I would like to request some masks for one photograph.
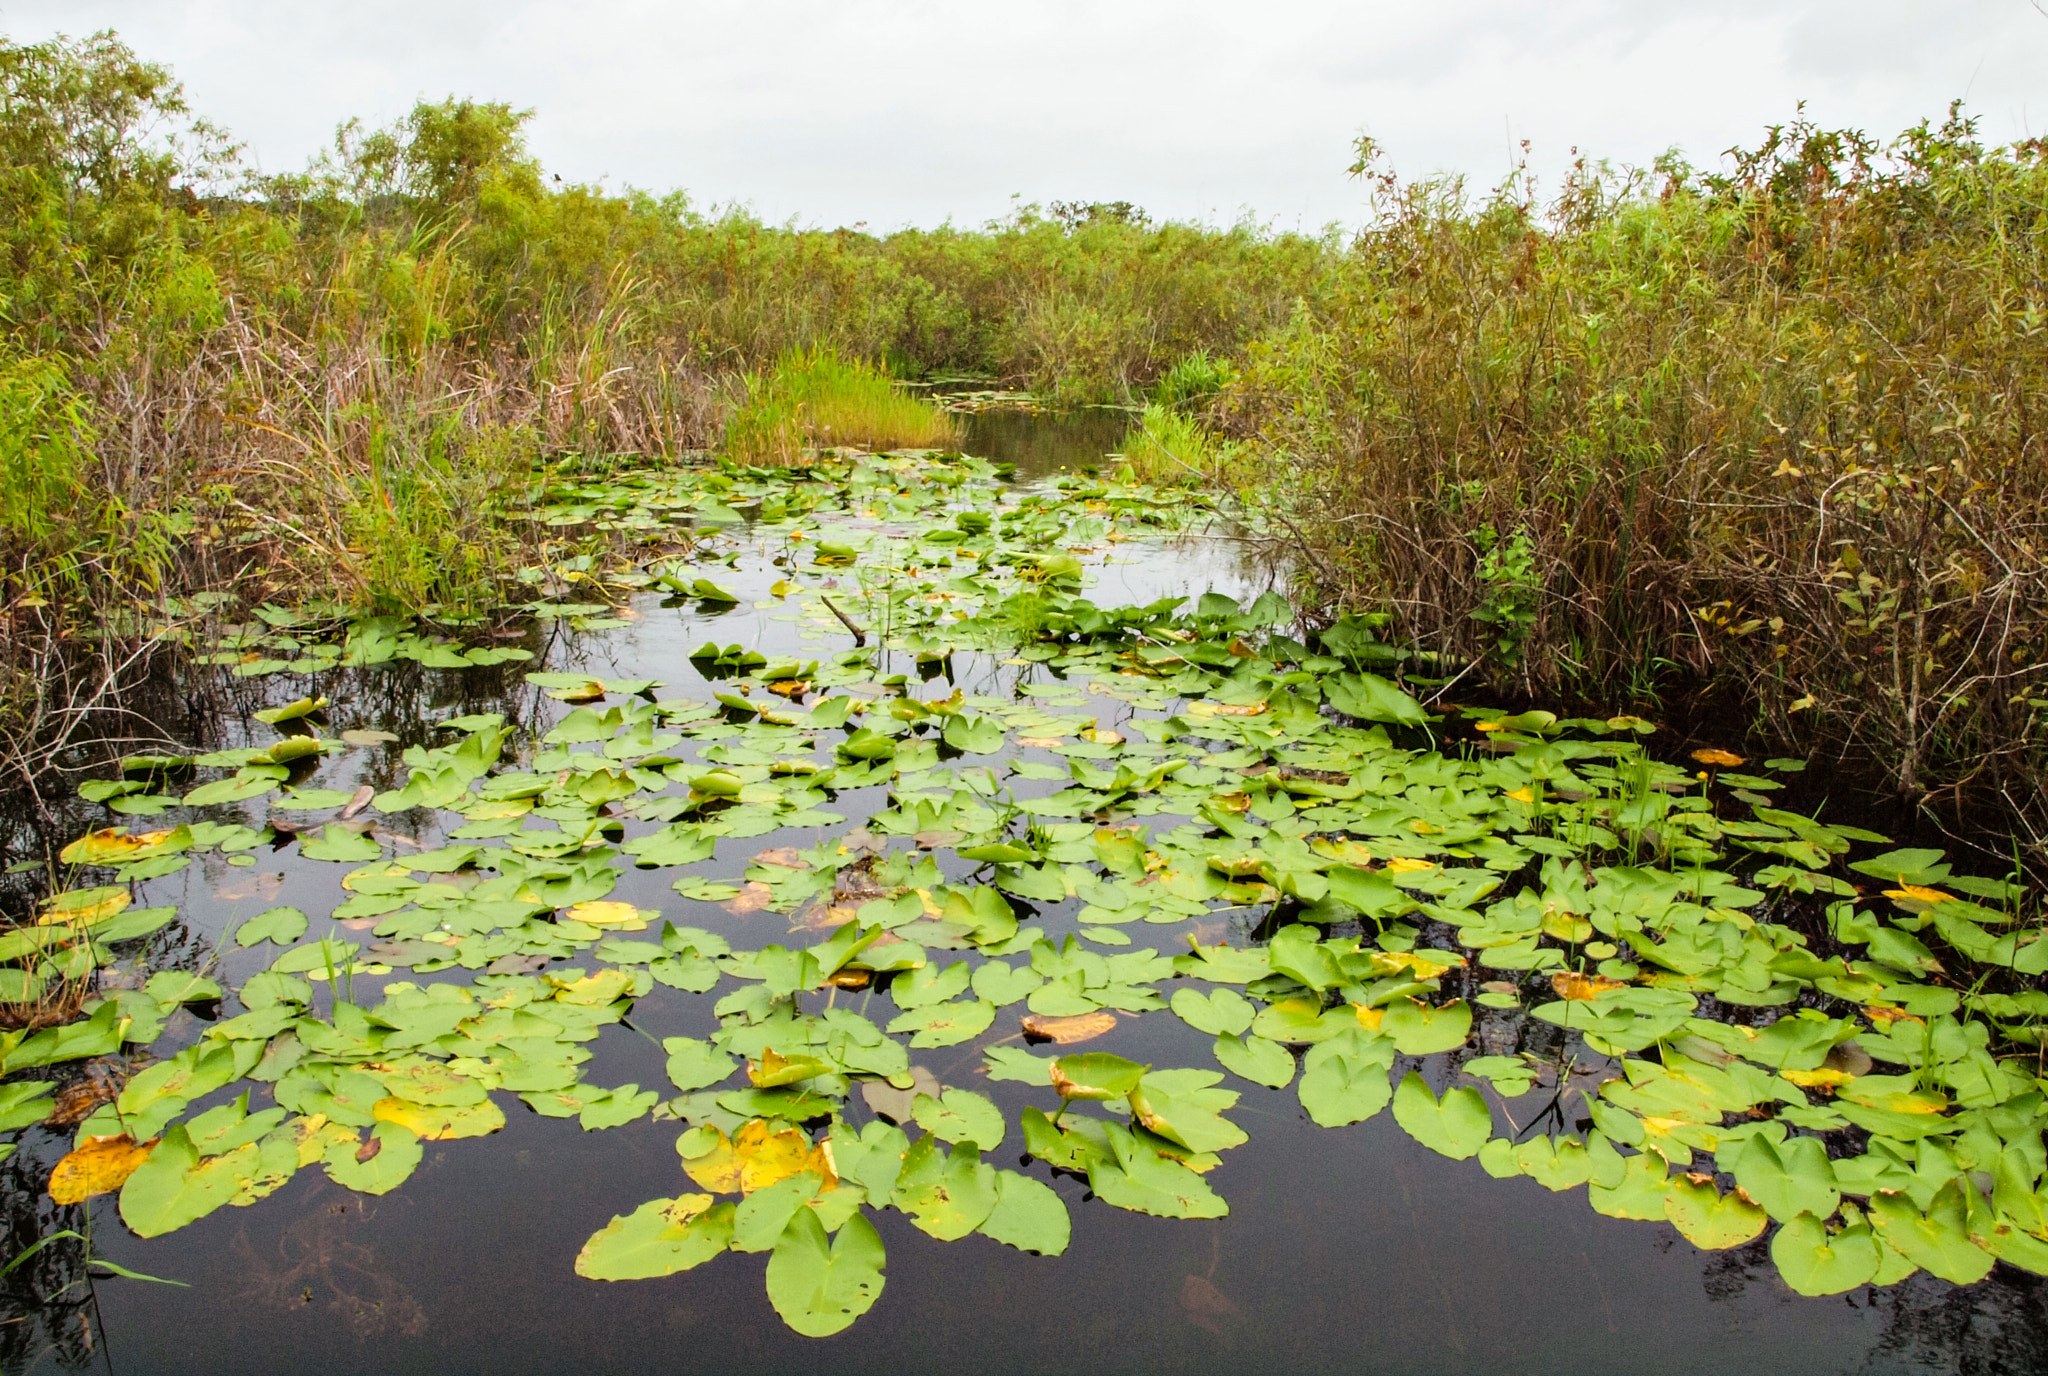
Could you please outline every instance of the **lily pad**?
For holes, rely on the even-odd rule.
[[[1738,1192],[1720,1193],[1710,1176],[1691,1174],[1673,1178],[1666,1189],[1665,1214],[1686,1239],[1704,1250],[1723,1250],[1743,1245],[1761,1235],[1770,1220],[1763,1209]]]
[[[1394,1058],[1393,1044],[1377,1034],[1356,1028],[1311,1047],[1304,1059],[1298,1096],[1313,1121],[1323,1127],[1338,1127],[1368,1119],[1386,1107],[1393,1095],[1388,1073]],[[1490,1133],[1490,1113],[1485,1120]]]
[[[1409,1071],[1392,1097],[1395,1119],[1415,1140],[1434,1151],[1460,1161],[1476,1154],[1492,1134],[1492,1115],[1485,1101],[1476,1089],[1465,1087],[1448,1090],[1439,1101],[1418,1072]]]
[[[646,1279],[670,1275],[701,1265],[727,1250],[733,1232],[734,1204],[715,1204],[709,1194],[690,1194],[673,1199],[651,1200],[627,1216],[615,1217],[606,1228],[591,1236],[575,1259],[575,1273],[588,1279],[612,1281]]]
[[[1831,1235],[1823,1222],[1811,1214],[1799,1213],[1782,1225],[1771,1244],[1771,1256],[1786,1284],[1798,1294],[1814,1297],[1844,1293],[1866,1284],[1877,1275],[1881,1260],[1881,1247],[1869,1226],[1860,1224]]]
[[[1253,1082],[1275,1089],[1283,1088],[1292,1081],[1296,1069],[1295,1058],[1284,1047],[1256,1036],[1241,1039],[1228,1035],[1218,1035],[1212,1048],[1218,1062],[1231,1072]]]
[[[916,1098],[913,1117],[918,1124],[940,1140],[955,1144],[968,1143],[987,1153],[1001,1144],[1005,1134],[1004,1118],[1000,1110],[987,1098],[966,1090],[948,1089],[938,1099],[924,1093]]]
[[[844,1330],[875,1304],[884,1288],[885,1251],[878,1233],[862,1214],[853,1215],[831,1241],[813,1210],[799,1208],[777,1242],[767,1267],[767,1292],[777,1312],[791,1329],[808,1337],[826,1337]]]

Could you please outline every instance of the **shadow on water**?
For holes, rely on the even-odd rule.
[[[893,1211],[875,1215],[888,1250],[887,1290],[873,1311],[844,1335],[816,1342],[793,1335],[769,1308],[759,1256],[738,1255],[662,1280],[607,1285],[579,1280],[571,1267],[586,1237],[643,1200],[685,1192],[672,1123],[640,1122],[597,1133],[539,1117],[506,1095],[508,1126],[484,1139],[430,1144],[418,1173],[394,1194],[366,1198],[306,1170],[256,1208],[225,1208],[168,1237],[144,1242],[122,1228],[112,1196],[88,1206],[97,1254],[190,1288],[84,1277],[82,1249],[60,1243],[0,1282],[0,1367],[12,1371],[92,1368],[137,1372],[601,1372],[729,1367],[822,1372],[1453,1373],[1986,1373],[2048,1370],[2048,1293],[2039,1279],[2006,1268],[1966,1289],[1927,1279],[1827,1300],[1800,1300],[1781,1283],[1764,1245],[1703,1254],[1663,1225],[1602,1218],[1576,1193],[1551,1195],[1525,1179],[1501,1181],[1420,1148],[1384,1114],[1340,1132],[1311,1125],[1292,1091],[1251,1088],[1234,1114],[1252,1133],[1209,1178],[1232,1212],[1215,1222],[1166,1221],[1107,1207],[1068,1176],[1053,1181],[1073,1216],[1073,1244],[1058,1260],[1028,1256],[980,1237],[938,1245]],[[449,675],[406,670],[330,676],[336,728],[378,725],[403,739],[357,755],[356,773],[329,786],[396,785],[401,751],[449,714],[493,710],[530,725],[563,711],[508,670]],[[324,914],[342,897],[335,869],[279,849],[238,870],[210,860],[151,893],[182,908],[171,963],[222,948],[224,983],[242,981],[269,957],[231,948],[232,925],[279,901]],[[745,601],[716,615],[643,603],[633,624],[581,642],[572,662],[597,674],[663,678],[679,695],[710,695],[686,654],[707,635],[796,651],[796,634],[755,603],[773,570],[733,573]],[[995,413],[969,419],[969,448],[1036,476],[1093,462],[1121,436],[1126,418],[1109,411],[1048,418]],[[715,1031],[710,1002],[658,986],[591,1046],[593,1083],[663,1085],[662,1037]],[[9,1256],[56,1227],[88,1228],[88,1207],[55,1209],[40,1188],[67,1135],[37,1128],[0,1174]],[[1157,589],[1245,591],[1220,551],[1131,547],[1144,558],[1103,571],[1102,601],[1157,595]],[[788,939],[782,917],[678,899],[660,870],[630,871],[616,896],[753,945]],[[1208,1043],[1174,1016],[1129,1017],[1092,1047],[1160,1065],[1207,1065]],[[1014,1125],[1030,1091],[984,1079],[980,1044],[916,1053],[942,1081],[990,1095]],[[1489,1011],[1478,1035],[1490,1053],[1533,1043],[1544,1027]],[[215,724],[217,745],[251,740],[249,689]],[[716,872],[736,876],[771,838],[719,841]],[[849,827],[886,804],[875,787],[838,798]],[[959,664],[968,691],[996,691],[996,664]],[[1077,903],[1046,905],[1033,919],[1070,929]],[[990,1160],[1016,1166],[1023,1147],[1013,1131]]]

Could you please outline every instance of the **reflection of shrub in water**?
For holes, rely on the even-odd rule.
[[[1957,1286],[1921,1273],[1895,1285],[1853,1292],[1851,1301],[1881,1313],[1881,1326],[1859,1370],[1929,1370],[1968,1373],[1997,1373],[2048,1370],[2047,1286],[2041,1278],[2001,1265],[1988,1278],[1971,1286]],[[1741,1303],[1753,1283],[1784,1294],[1767,1236],[1740,1248],[1705,1254],[1701,1259],[1701,1282],[1708,1299],[1718,1303]]]
[[[351,1229],[367,1216],[362,1200],[337,1189],[321,1189],[312,1196],[314,1206],[278,1235],[273,1256],[257,1248],[246,1226],[238,1230],[229,1248],[245,1269],[247,1281],[242,1293],[246,1299],[280,1309],[299,1309],[318,1302],[345,1320],[360,1339],[395,1334],[414,1338],[427,1331],[427,1313],[393,1277],[374,1268],[374,1250],[351,1237]]]
[[[79,1238],[62,1238],[43,1247],[0,1280],[0,1370],[19,1371],[34,1366],[53,1354],[61,1367],[81,1368],[97,1362],[98,1318],[92,1278],[85,1268],[86,1244]],[[58,1206],[41,1188],[55,1157],[46,1160],[27,1142],[0,1169],[0,1256],[10,1262],[43,1238],[64,1230],[86,1231],[86,1206]],[[61,1151],[63,1140],[33,1131],[25,1136],[54,1143]]]

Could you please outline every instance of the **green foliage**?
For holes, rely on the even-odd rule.
[[[1160,401],[1147,404],[1125,445],[1123,457],[1136,479],[1165,486],[1194,486],[1207,483],[1229,488],[1239,487],[1246,477],[1240,446],[1215,436],[1198,421]]]
[[[1210,417],[1266,455],[1317,601],[1393,613],[1395,639],[1491,667],[1526,690],[1607,702],[1713,686],[1750,705],[1770,733],[1803,749],[1855,734],[1904,787],[2013,770],[2037,780],[2048,761],[2041,696],[2027,686],[2048,649],[2048,592],[2031,536],[2048,496],[2029,449],[2048,409],[2041,284],[2048,279],[2048,162],[2038,141],[1992,148],[1954,111],[1885,145],[1801,122],[1776,129],[1723,175],[1698,175],[1673,157],[1637,171],[1581,162],[1546,205],[1520,174],[1476,198],[1454,179],[1400,184],[1366,144],[1355,172],[1370,179],[1377,213],[1327,287],[1250,345]]]
[[[906,394],[880,369],[840,355],[830,347],[784,353],[770,374],[748,376],[745,402],[727,417],[724,448],[727,456],[742,464],[787,464],[800,462],[805,447],[855,446],[872,449],[949,447],[958,437],[952,418],[932,403]]]

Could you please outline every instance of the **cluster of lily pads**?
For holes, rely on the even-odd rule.
[[[1069,1206],[1045,1179],[983,1160],[1006,1140],[1108,1206],[1179,1219],[1229,1211],[1208,1178],[1248,1135],[1228,1116],[1246,1085],[1291,1091],[1314,1124],[1341,1129],[1384,1111],[1431,1151],[1587,1198],[1603,1215],[1666,1221],[1701,1248],[1737,1247],[1762,1237],[1791,1288],[1818,1296],[1926,1272],[1967,1284],[2001,1261],[2048,1275],[2041,1051],[2048,950],[2015,882],[1952,874],[1941,855],[1773,805],[1796,761],[1657,760],[1646,722],[1423,708],[1364,618],[1309,632],[1276,595],[1099,607],[1084,595],[1091,560],[1171,526],[1186,500],[1111,481],[1017,490],[963,456],[896,455],[788,473],[663,470],[561,486],[535,514],[549,524],[623,531],[655,552],[640,569],[542,568],[530,612],[587,629],[630,623],[656,592],[716,612],[741,598],[698,568],[758,556],[777,571],[770,599],[817,647],[800,659],[711,641],[695,653],[701,697],[559,669],[525,677],[563,705],[532,730],[485,712],[440,721],[446,743],[406,748],[396,788],[347,788],[382,737],[328,728],[341,708],[314,691],[262,713],[276,739],[207,755],[139,757],[86,794],[118,813],[185,817],[162,831],[96,830],[64,853],[83,881],[0,942],[11,997],[124,962],[175,910],[132,906],[133,888],[215,850],[234,860],[268,844],[349,868],[326,920],[279,907],[237,927],[234,942],[279,953],[191,1043],[143,1068],[80,1124],[50,1187],[66,1203],[118,1188],[121,1217],[143,1237],[267,1196],[304,1168],[370,1194],[398,1187],[433,1142],[494,1132],[509,1100],[596,1131],[652,1116],[680,1122],[679,1169],[697,1189],[644,1203],[590,1238],[575,1267],[596,1280],[666,1276],[732,1252],[766,1252],[768,1296],[794,1330],[834,1334],[876,1303],[886,1258],[867,1210],[895,1209],[942,1242],[974,1233],[1049,1256],[1068,1245]],[[245,677],[417,663],[451,672],[514,659],[401,623],[274,613],[218,651]],[[79,1024],[0,1037],[4,1072],[154,1043],[175,1007],[230,998],[206,976],[166,971],[88,1003]],[[666,1038],[668,1088],[589,1083],[587,1046],[656,986],[714,1000],[715,1035]],[[628,866],[671,871],[680,902],[786,915],[790,937],[756,950],[612,896]],[[1167,1067],[1066,1048],[1143,1016],[1176,1018],[1207,1039],[1205,1064]],[[989,1096],[938,1082],[912,1052],[983,1041],[986,1078],[1042,1091],[1014,1125]],[[943,691],[880,663],[883,648],[931,672],[979,657],[996,692]],[[23,1128],[50,1113],[47,1081],[0,1085],[0,1126]],[[730,873],[718,840],[789,837]],[[835,807],[853,789],[887,790],[854,829]]]

